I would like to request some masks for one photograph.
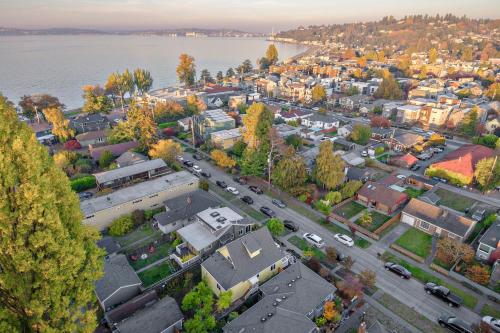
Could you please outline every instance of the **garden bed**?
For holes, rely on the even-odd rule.
[[[416,255],[420,257],[425,258],[429,255],[431,251],[432,241],[432,236],[416,229],[412,228],[409,229],[395,241],[395,244]]]
[[[363,211],[366,207],[354,201],[351,201],[347,203],[336,208],[333,212],[338,215],[347,219],[349,219]]]
[[[365,228],[371,232],[373,232],[383,225],[386,222],[390,219],[390,216],[380,213],[376,211],[371,211],[369,212],[372,217],[372,223],[369,225],[365,226],[361,225],[360,221],[361,217],[358,218],[354,223],[361,226]]]
[[[155,251],[152,253],[148,253],[148,257],[145,259],[140,259],[141,252],[137,254],[139,258],[135,261],[130,260],[130,258],[128,255],[129,262],[132,267],[136,271],[153,263],[168,256],[172,248],[171,243],[165,243],[155,247]],[[129,251],[130,254],[134,252]]]

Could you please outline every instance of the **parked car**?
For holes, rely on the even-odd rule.
[[[400,276],[402,278],[410,279],[411,277],[411,273],[405,268],[400,265],[391,262],[387,262],[384,266],[386,270],[392,271],[393,272]]]
[[[188,160],[184,160],[183,163],[185,166],[189,167],[193,167],[194,164],[192,164],[194,163]]]
[[[443,286],[441,286],[431,282],[425,284],[424,288],[427,294],[436,296],[446,302],[451,307],[453,306],[458,307],[462,304],[463,300],[458,296],[452,293],[451,293],[449,289]]]
[[[500,320],[490,316],[484,316],[482,319],[482,321],[486,323],[490,327],[493,332],[500,333]]]
[[[415,171],[419,170],[421,166],[418,164],[414,164],[410,169],[411,171]]]
[[[203,171],[199,174],[202,176],[206,178],[210,178],[211,176],[211,174],[209,172]]]
[[[177,160],[181,162],[185,161],[184,160],[183,156],[179,155],[178,157],[177,155]]]
[[[472,218],[478,222],[484,219],[485,213],[486,213],[485,209],[478,209],[473,213]]]
[[[202,169],[197,165],[193,165],[193,171],[198,172],[198,173],[202,171]]]
[[[272,210],[269,208],[265,206],[262,206],[260,209],[261,212],[267,216],[271,218],[276,217],[276,213]]]
[[[240,199],[244,202],[250,205],[251,203],[252,205],[254,201],[253,200],[250,196],[244,196]]]
[[[466,333],[472,333],[472,330],[469,325],[461,320],[454,316],[447,315],[443,315],[438,318],[438,322],[441,327],[447,328],[451,331],[453,332]]]
[[[218,180],[216,181],[216,185],[217,185],[222,188],[226,188],[227,186],[227,185],[224,181]]]
[[[348,236],[343,234],[338,234],[338,233],[334,235],[334,239],[345,245],[349,247],[351,247],[355,244],[354,243],[353,239]]]
[[[284,220],[283,223],[285,228],[290,230],[294,232],[298,231],[299,229],[298,225],[292,221],[288,220]]]
[[[408,177],[406,175],[398,174],[396,177],[399,179],[404,180]]]
[[[232,187],[228,186],[230,187],[226,187],[226,191],[235,195],[238,195],[239,193],[239,192],[236,188]]]
[[[79,199],[82,200],[86,200],[92,198],[93,194],[94,193],[88,192],[81,192],[77,195],[79,195]]]
[[[256,186],[252,186],[254,185],[250,186],[249,185],[249,189],[253,192],[257,194],[263,194],[263,190]]]
[[[201,155],[195,154],[192,155],[192,156],[194,159],[199,161],[203,159]]]
[[[234,177],[233,180],[241,185],[245,185],[247,182],[245,177]]]
[[[273,198],[272,203],[275,205],[280,208],[286,208],[287,206],[284,202],[278,199],[274,199]]]
[[[323,248],[325,245],[324,241],[317,235],[310,233],[306,233],[303,235],[303,239],[307,241],[310,244],[318,248]]]
[[[364,149],[361,153],[361,157],[367,157],[368,156],[368,152],[365,150]]]

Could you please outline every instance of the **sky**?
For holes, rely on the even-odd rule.
[[[380,19],[384,16],[392,15],[397,18],[409,14],[427,14],[431,15],[451,13],[460,16],[465,15],[475,18],[500,18],[500,0],[315,0],[40,0],[0,0],[0,26],[18,28],[59,28],[63,27],[111,30],[180,28],[226,28],[265,33],[293,28],[300,25],[345,23]]]

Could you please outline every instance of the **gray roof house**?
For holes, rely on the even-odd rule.
[[[209,208],[219,207],[222,203],[220,201],[208,192],[199,189],[195,191],[164,201],[166,211],[157,214],[152,218],[158,227],[163,233],[168,234],[181,228],[191,223],[195,220],[194,216],[199,213]]]
[[[333,299],[336,288],[303,264],[299,262],[290,266],[269,280],[259,287],[262,297],[259,302],[235,319],[227,324],[223,329],[223,333],[233,333],[246,332],[277,333],[302,333],[317,332],[317,327],[313,319],[322,314],[324,303]]]
[[[102,308],[106,312],[117,305],[124,303],[136,296],[140,294],[142,282],[129,264],[125,255],[120,254],[119,254],[106,258],[104,262],[104,275],[102,279],[96,281],[95,286],[96,295]]]
[[[500,217],[497,218],[479,240],[479,244],[476,253],[476,257],[483,260],[489,260],[491,253],[500,247]]]
[[[77,134],[93,131],[105,130],[110,128],[110,122],[108,118],[98,113],[96,114],[82,114],[77,116],[71,120],[70,125],[73,129],[75,129]]]
[[[126,151],[118,157],[115,161],[118,167],[122,168],[123,167],[139,163],[144,162],[149,160],[148,157],[142,154],[130,151]]]
[[[220,247],[250,232],[252,228],[253,223],[239,215],[230,208],[226,207],[210,207],[196,214],[193,222],[180,229],[177,230],[177,234],[181,237],[184,242],[177,246],[175,252],[170,256],[174,260],[182,267],[191,263],[182,259],[187,256],[194,261],[199,260],[200,258],[208,255]]]
[[[177,304],[173,298],[167,296],[140,310],[131,316],[116,324],[116,333],[135,333],[139,332],[148,333],[173,333],[181,330],[184,317]]]
[[[331,115],[323,114],[319,113],[315,113],[309,117],[302,120],[301,124],[308,127],[312,128],[325,129],[330,129],[334,127],[337,128],[339,127],[340,121],[339,119]]]
[[[280,268],[284,268],[289,263],[285,253],[278,247],[267,228],[263,227],[229,243],[219,249],[206,260],[202,264],[202,276],[217,296],[222,291],[232,291],[232,302],[242,298],[245,299],[258,290],[258,285],[264,282],[277,273]]]

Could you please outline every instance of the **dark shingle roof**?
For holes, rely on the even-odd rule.
[[[227,290],[241,282],[247,280],[278,261],[285,256],[281,250],[276,245],[272,237],[267,228],[261,228],[240,238],[226,245],[229,254],[231,258],[232,263],[217,251],[201,264],[215,279],[223,288]],[[251,258],[245,245],[251,244],[249,247],[253,249],[258,245],[260,249],[260,253]]]
[[[225,333],[237,333],[244,329],[244,332],[249,332],[298,333],[309,332],[317,326],[310,319],[306,317],[309,312],[321,305],[327,296],[332,294],[337,290],[334,286],[323,279],[300,262],[292,265],[262,285],[260,288],[264,296],[264,298],[237,318],[228,324],[223,329]],[[262,318],[267,318],[263,322]]]
[[[392,207],[397,204],[406,200],[408,197],[406,193],[402,193],[387,187],[382,184],[369,181],[358,191],[358,195],[368,198],[368,200],[373,200],[389,207]]]
[[[497,219],[488,229],[480,239],[480,243],[483,243],[493,248],[497,248],[499,246],[500,240],[500,218],[497,218]]]
[[[102,279],[95,282],[95,290],[100,301],[102,302],[106,299],[122,286],[139,285],[142,283],[135,272],[129,264],[125,255],[119,253],[118,255],[112,256],[105,260],[104,265],[104,275]]]

